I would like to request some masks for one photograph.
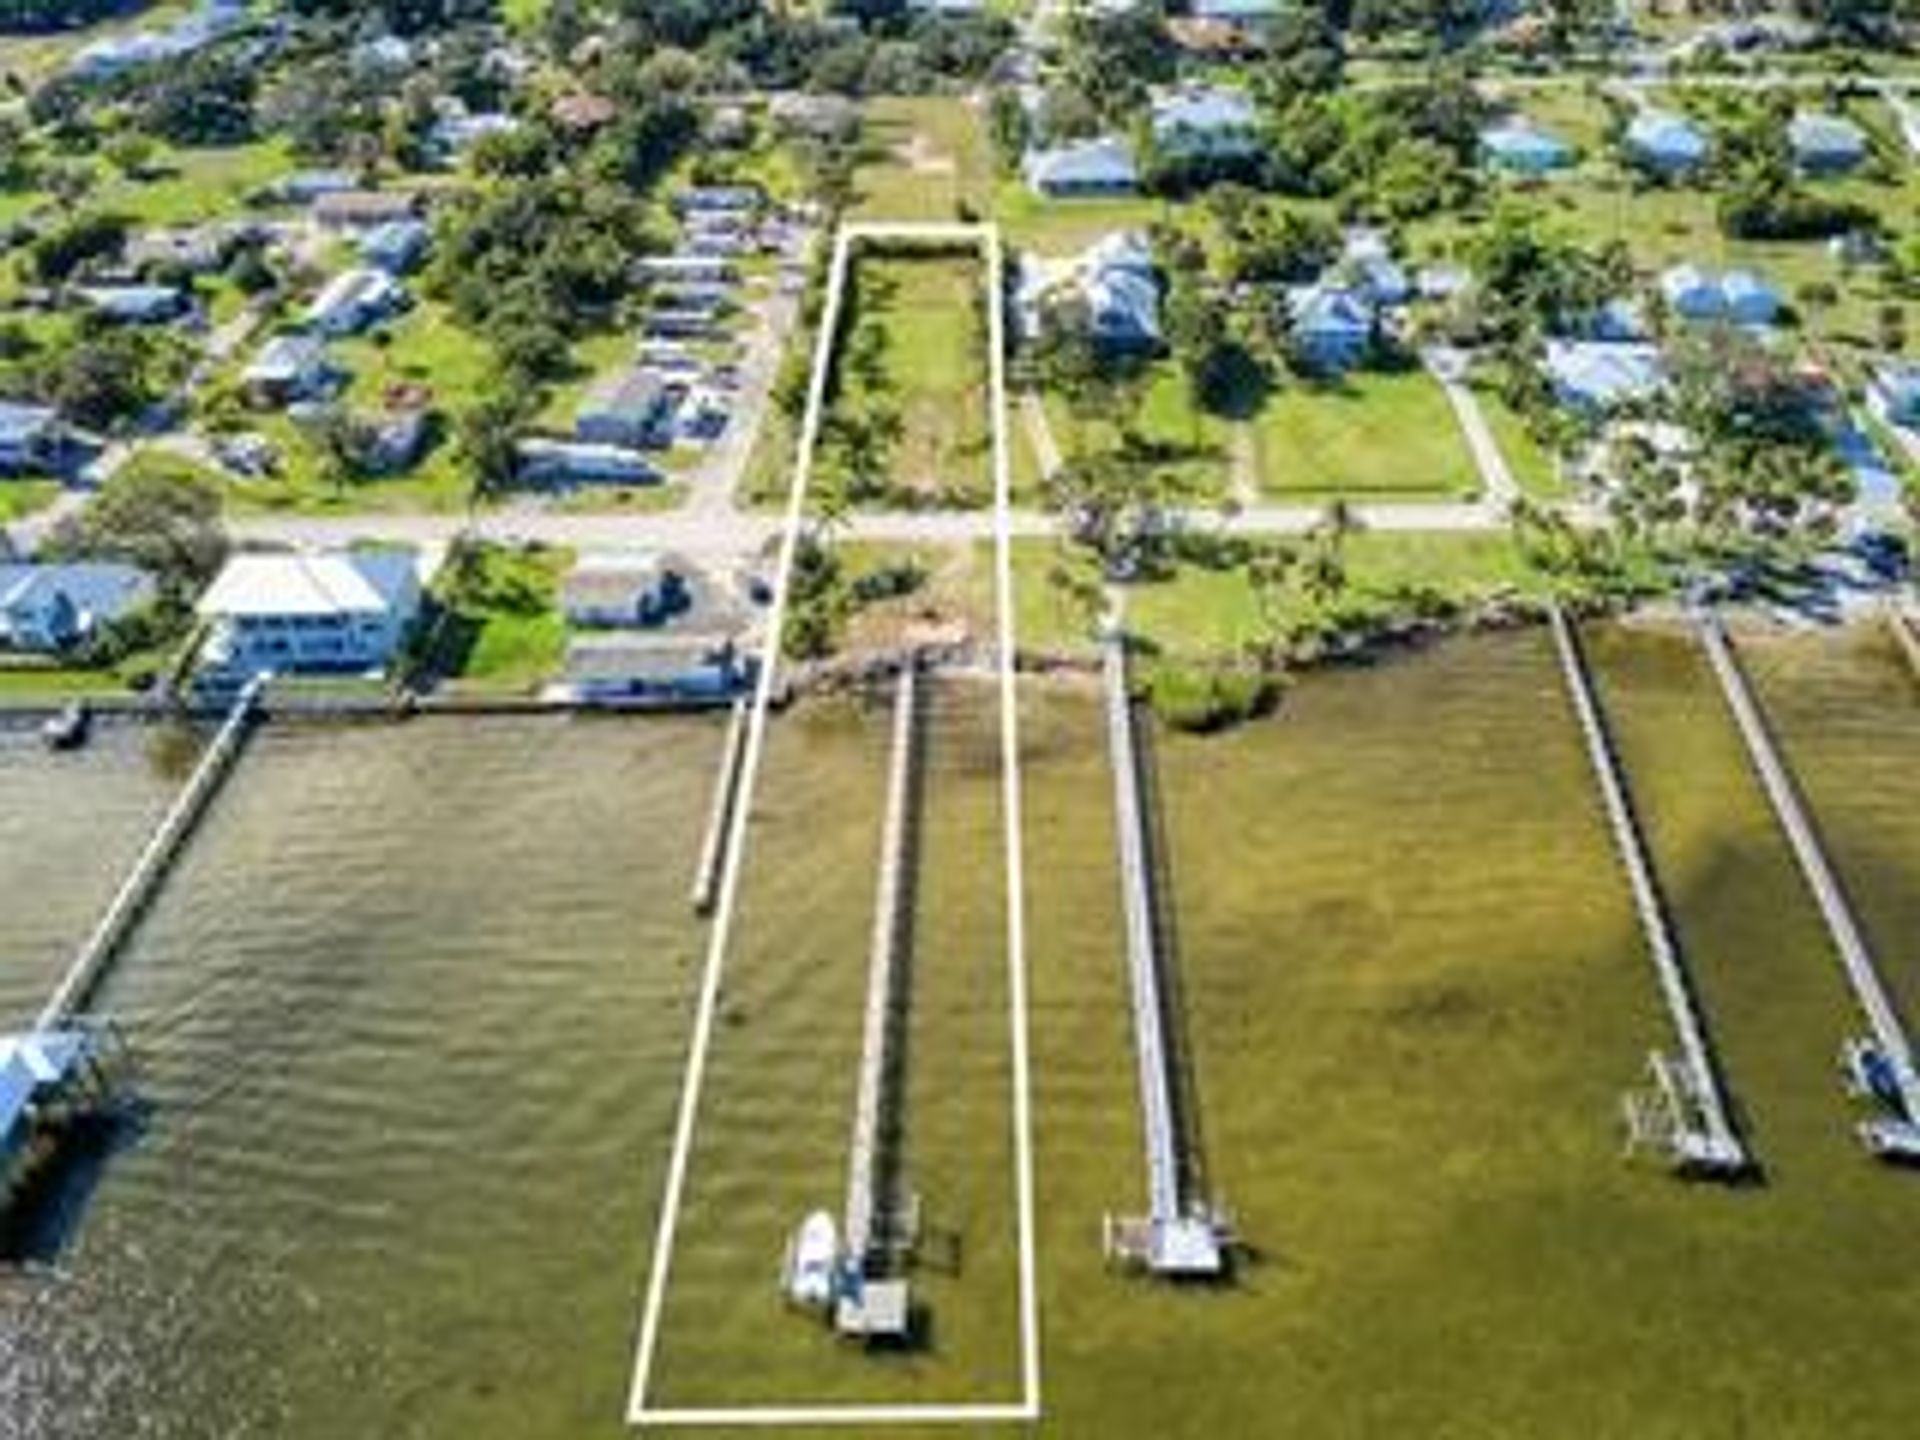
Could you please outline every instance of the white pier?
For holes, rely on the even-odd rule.
[[[163,817],[85,943],[81,947],[34,1024],[36,1033],[57,1030],[82,1008],[131,927],[146,906],[227,773],[249,731],[267,677],[258,676],[246,684],[176,799]]]
[[[1565,684],[1574,706],[1617,853],[1629,881],[1635,908],[1681,1053],[1678,1063],[1657,1052],[1649,1058],[1656,1089],[1650,1097],[1628,1096],[1627,1107],[1630,1136],[1651,1138],[1664,1145],[1676,1170],[1691,1175],[1732,1177],[1751,1169],[1751,1159],[1730,1119],[1728,1103],[1681,953],[1675,941],[1618,756],[1590,678],[1575,628],[1556,603],[1548,613]]]
[[[1166,1015],[1158,931],[1153,908],[1152,877],[1142,802],[1144,784],[1129,687],[1124,635],[1115,628],[1105,640],[1106,707],[1111,766],[1114,779],[1116,826],[1147,1173],[1149,1214],[1142,1220],[1108,1222],[1108,1250],[1143,1263],[1155,1273],[1172,1276],[1215,1276],[1224,1270],[1223,1226],[1209,1208],[1186,1195],[1181,1136],[1174,1093],[1173,1060],[1165,1031]]]
[[[1695,626],[1759,779],[1821,914],[1872,1035],[1871,1042],[1851,1041],[1845,1049],[1845,1062],[1859,1092],[1872,1092],[1893,1113],[1860,1123],[1859,1133],[1868,1150],[1882,1158],[1920,1162],[1920,1081],[1906,1029],[1878,972],[1870,950],[1745,677],[1718,614],[1705,603],[1694,604]]]
[[[842,1242],[846,1265],[861,1282],[854,1309],[842,1298],[836,1323],[845,1333],[876,1334],[868,1311],[878,1303],[904,1328],[908,1311],[904,1282],[886,1280],[898,1250],[909,1236],[897,1174],[897,1083],[904,1004],[902,996],[912,923],[909,868],[912,860],[918,725],[918,666],[911,661],[902,668],[897,682],[889,778],[878,868],[860,1074],[850,1146]]]

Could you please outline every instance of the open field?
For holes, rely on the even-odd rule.
[[[954,221],[963,205],[983,214],[988,207],[991,183],[989,143],[979,113],[963,98],[937,97],[879,97],[866,104],[861,140],[861,161],[853,177],[854,203],[848,219],[883,221]]]
[[[1137,435],[1160,451],[1165,461],[1158,469],[1177,478],[1193,504],[1202,504],[1224,497],[1231,489],[1229,424],[1195,404],[1187,378],[1169,361],[1153,364],[1147,375],[1137,410],[1128,418]],[[1070,461],[1116,448],[1121,438],[1121,426],[1108,414],[1077,409],[1063,397],[1051,393],[1045,398],[1048,420],[1063,460]],[[1017,429],[1025,429],[1017,414],[1013,417]]]
[[[846,333],[835,359],[835,391],[826,416],[820,466],[822,477],[839,477],[855,500],[900,504],[985,504],[991,494],[991,432],[988,408],[981,261],[972,254],[899,255],[882,253],[855,256]],[[869,432],[891,425],[892,433],[879,437],[872,456],[859,459],[842,437],[850,427]]]
[[[1355,371],[1337,382],[1295,384],[1276,391],[1253,421],[1260,490],[1273,498],[1429,496],[1462,497],[1476,493],[1480,481],[1443,391],[1425,371],[1417,368],[1389,371]]]

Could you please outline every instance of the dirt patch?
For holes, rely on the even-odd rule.
[[[913,173],[925,175],[951,175],[957,172],[957,162],[954,156],[940,149],[925,132],[916,131],[909,139],[894,148],[894,157]]]

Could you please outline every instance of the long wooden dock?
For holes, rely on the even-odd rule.
[[[1144,1262],[1153,1272],[1172,1275],[1212,1275],[1221,1272],[1224,1262],[1219,1224],[1195,1198],[1184,1194],[1181,1134],[1175,1100],[1174,1062],[1165,1028],[1167,1015],[1143,803],[1144,781],[1129,686],[1125,637],[1116,629],[1105,640],[1104,676],[1110,760],[1114,783],[1116,831],[1147,1177],[1148,1213],[1143,1222],[1120,1222],[1121,1239],[1117,1245],[1110,1226],[1109,1246]]]
[[[1676,943],[1619,758],[1589,673],[1576,629],[1556,603],[1548,612],[1564,681],[1578,720],[1617,854],[1628,879],[1636,912],[1682,1056],[1678,1067],[1659,1053],[1651,1057],[1662,1119],[1658,1132],[1677,1170],[1690,1174],[1730,1176],[1749,1170],[1752,1161],[1732,1122],[1728,1102],[1681,951]],[[1630,1098],[1629,1119],[1637,1132],[1645,1128]]]
[[[241,689],[228,714],[184,785],[156,828],[91,933],[80,948],[34,1024],[39,1032],[58,1028],[84,1005],[135,921],[144,910],[220,784],[225,778],[249,730],[266,680],[258,676]]]
[[[1905,1125],[1868,1124],[1861,1127],[1862,1138],[1874,1152],[1907,1160],[1920,1159],[1920,1133],[1913,1130],[1920,1117],[1920,1080],[1906,1028],[1878,971],[1870,949],[1738,661],[1719,615],[1706,603],[1693,606],[1696,629],[1754,769],[1823,918],[1858,1003],[1867,1020],[1893,1100],[1904,1114]]]
[[[697,914],[709,915],[715,903],[725,856],[725,842],[731,828],[732,812],[738,800],[743,765],[749,705],[742,697],[733,703],[710,807],[709,820],[690,895],[692,907]]]
[[[904,1020],[902,998],[912,921],[910,897],[918,727],[918,668],[910,662],[900,672],[895,693],[891,757],[877,878],[860,1074],[849,1154],[843,1242],[847,1258],[865,1271],[882,1271],[899,1236],[896,1091]]]

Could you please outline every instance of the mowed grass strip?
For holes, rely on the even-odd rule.
[[[1465,498],[1477,492],[1478,480],[1470,454],[1442,390],[1424,371],[1415,368],[1390,371],[1357,371],[1336,382],[1291,385],[1274,395],[1253,423],[1260,488],[1268,496],[1285,499],[1344,496],[1358,497]]]

